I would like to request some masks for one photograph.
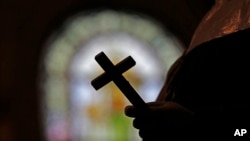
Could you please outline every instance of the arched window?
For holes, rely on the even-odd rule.
[[[100,75],[103,71],[95,61],[94,56],[103,50],[115,64],[130,55],[136,60],[136,66],[124,73],[126,78],[146,102],[155,100],[162,86],[169,68],[182,52],[182,46],[172,33],[166,31],[155,21],[145,16],[136,14],[129,14],[122,12],[109,11],[94,12],[87,14],[80,13],[66,20],[60,30],[55,32],[48,40],[42,64],[46,70],[43,73],[43,80],[41,84],[43,92],[43,106],[44,124],[47,141],[99,141],[103,140],[116,141],[133,141],[140,140],[136,130],[132,126],[132,120],[124,115],[123,111],[125,106],[130,104],[112,82],[97,91],[90,85],[91,80]]]

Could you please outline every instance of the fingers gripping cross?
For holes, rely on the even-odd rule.
[[[93,80],[92,81],[91,83],[93,87],[97,90],[99,89],[111,81],[113,81],[116,85],[122,92],[126,97],[133,105],[136,108],[142,111],[148,110],[148,108],[144,101],[143,100],[130,84],[124,77],[122,74],[126,71],[132,67],[136,64],[132,57],[130,56],[126,58],[116,65],[113,65],[113,64],[105,54],[104,52],[100,52],[100,53],[96,55],[95,59],[105,72]]]

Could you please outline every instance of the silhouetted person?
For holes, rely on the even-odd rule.
[[[205,16],[196,30],[191,43],[189,47],[175,63],[168,73],[166,82],[163,87],[156,101],[148,103],[151,110],[145,114],[138,111],[132,106],[126,106],[125,111],[126,116],[134,117],[133,126],[139,130],[139,134],[143,140],[166,140],[174,138],[196,138],[200,139],[226,137],[234,137],[236,129],[245,129],[249,132],[243,136],[249,136],[250,132],[249,123],[249,105],[250,101],[249,96],[250,95],[249,76],[250,71],[249,67],[250,55],[249,51],[250,43],[250,0],[217,0],[215,4],[212,8]]]

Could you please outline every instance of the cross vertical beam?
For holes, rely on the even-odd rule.
[[[143,100],[135,90],[130,84],[124,77],[122,74],[124,72],[135,65],[135,62],[131,56],[128,57],[116,65],[113,65],[113,64],[105,54],[104,52],[100,52],[100,53],[96,55],[95,59],[105,72],[101,75],[95,79],[91,81],[92,86],[97,90],[105,85],[111,81],[113,81],[116,85],[126,97],[133,105],[133,106],[141,111],[145,111],[148,110],[148,106],[146,104]]]

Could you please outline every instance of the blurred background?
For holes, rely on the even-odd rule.
[[[33,1],[29,0],[0,1],[0,7],[1,27],[0,50],[0,141],[101,141],[105,140],[112,141],[135,141],[140,140],[137,130],[132,127],[132,120],[124,115],[124,107],[130,104],[116,86],[112,82],[96,92],[89,82],[103,72],[94,59],[95,55],[103,50],[115,65],[128,56],[132,56],[136,62],[135,66],[123,74],[146,102],[154,101],[158,94],[166,78],[166,74],[171,66],[187,47],[195,29],[204,14],[214,3],[210,0],[203,1],[195,0],[156,0],[152,1],[134,0],[122,0],[118,1],[108,0],[73,0]]]

